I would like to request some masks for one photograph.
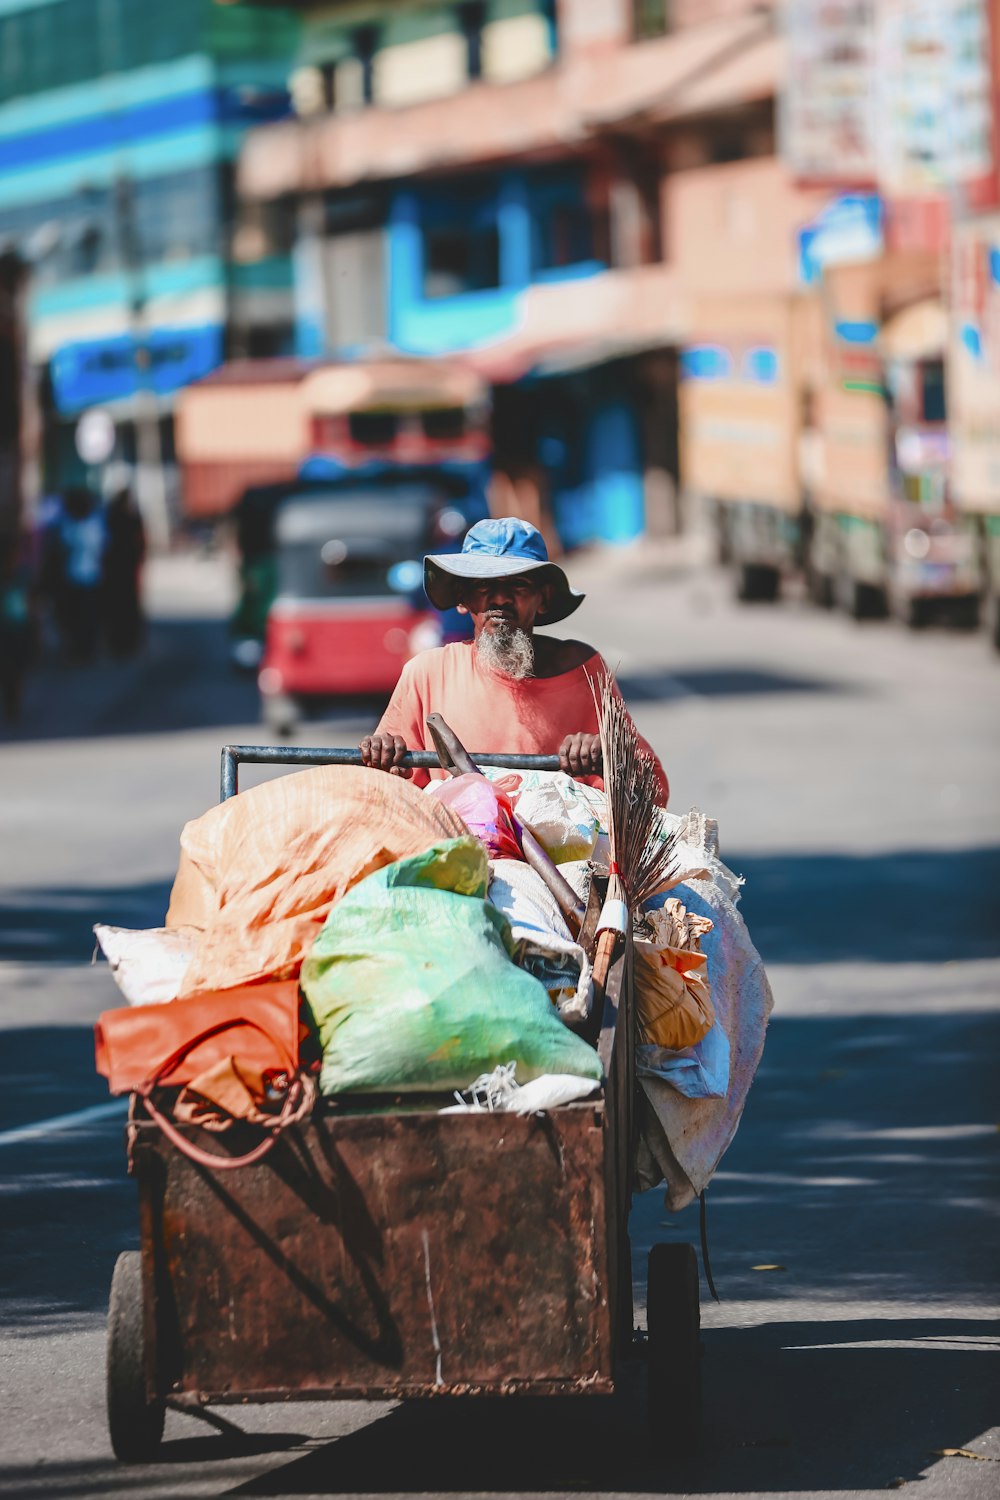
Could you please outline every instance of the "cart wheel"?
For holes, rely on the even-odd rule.
[[[781,573],[777,567],[771,564],[745,563],[740,565],[737,576],[736,596],[739,602],[773,603],[779,598],[781,587]]]
[[[117,1458],[124,1462],[144,1462],[154,1457],[161,1441],[164,1426],[165,1404],[162,1400],[148,1401],[145,1388],[144,1354],[145,1343],[140,1253],[135,1250],[119,1254],[114,1270],[109,1299],[107,1360],[107,1411],[112,1448]]]
[[[697,1257],[691,1244],[656,1244],[649,1252],[647,1298],[648,1358],[648,1419],[650,1438],[661,1454],[682,1457],[692,1456],[699,1446],[702,1406],[699,1286]]]

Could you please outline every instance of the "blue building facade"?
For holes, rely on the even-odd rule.
[[[30,268],[28,354],[41,376],[47,414],[46,479],[52,486],[76,477],[72,430],[79,413],[98,404],[111,410],[119,425],[122,458],[134,457],[133,405],[140,388],[161,416],[164,456],[169,462],[171,396],[178,388],[217,366],[240,337],[264,352],[288,352],[291,341],[291,259],[287,243],[243,261],[233,230],[233,162],[247,128],[283,117],[289,110],[287,81],[298,25],[287,13],[218,6],[210,0],[175,0],[160,6],[144,0],[0,0],[0,244],[17,251]]]
[[[529,171],[519,170],[440,186],[402,189],[392,199],[388,229],[389,338],[400,348],[419,355],[441,355],[467,349],[517,331],[520,295],[530,286],[547,281],[586,278],[608,268],[598,256],[593,225],[586,205],[584,173],[580,167],[566,166]]]
[[[429,140],[463,130],[451,106],[500,110],[508,87],[555,87],[568,47],[585,48],[593,27],[585,4],[535,0],[399,0],[395,5],[306,5],[293,85],[296,110],[303,118],[302,160],[314,163],[296,256],[296,348],[299,355],[348,358],[389,347],[420,358],[474,357],[509,343],[537,325],[535,306],[544,289],[572,283],[585,302],[589,284],[622,267],[622,234],[613,255],[612,181],[623,174],[613,146],[568,127],[565,142],[477,157],[473,146],[464,164],[461,148],[446,153],[461,164],[446,173]],[[497,466],[517,484],[544,490],[544,507],[566,545],[631,539],[644,529],[645,432],[632,370],[602,368],[599,354],[592,368],[575,371],[572,378],[514,361],[494,390]],[[366,113],[402,139],[416,118],[426,165],[400,173],[365,153],[353,183],[347,141],[364,135]],[[338,161],[338,131],[344,138],[343,187],[320,188],[324,140]],[[652,177],[640,214],[656,220]],[[254,144],[256,161],[266,157],[264,134]]]
[[[348,358],[387,344],[406,354],[432,358],[467,355],[515,337],[525,322],[525,298],[536,288],[563,283],[578,283],[581,298],[587,295],[586,283],[611,269],[608,223],[602,211],[592,162],[574,158],[553,164],[513,164],[451,178],[415,178],[385,185],[380,193],[330,195],[326,204],[326,235],[315,256],[299,257],[297,353]],[[644,530],[644,436],[630,370],[597,368],[567,377],[528,370],[495,398],[521,407],[521,416],[510,427],[499,460],[507,461],[513,440],[518,470],[545,473],[546,500],[555,527],[567,547],[598,539],[629,542]],[[363,304],[371,309],[367,326],[358,325],[356,309]],[[327,299],[330,286],[342,288],[336,306]]]

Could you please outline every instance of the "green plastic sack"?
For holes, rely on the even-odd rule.
[[[323,1043],[322,1093],[446,1090],[467,1088],[478,1075],[515,1060],[517,1081],[522,1084],[549,1072],[601,1079],[598,1053],[561,1023],[542,984],[511,962],[512,941],[507,919],[487,901],[488,861],[481,843],[471,837],[448,841],[370,874],[335,905],[301,969],[301,983]]]

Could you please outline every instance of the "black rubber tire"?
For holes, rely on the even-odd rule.
[[[806,586],[809,599],[816,607],[826,610],[832,610],[836,604],[836,591],[835,580],[831,575],[810,569],[806,572]]]
[[[737,597],[740,602],[757,603],[775,603],[779,597],[781,580],[780,570],[774,565],[754,563],[745,563],[740,565],[737,577]]]
[[[159,1448],[164,1430],[165,1403],[161,1400],[147,1401],[145,1385],[145,1337],[140,1254],[136,1250],[120,1253],[115,1266],[109,1298],[107,1356],[107,1413],[112,1449],[119,1460],[126,1463],[141,1463],[153,1460]]]
[[[916,596],[911,596],[900,601],[895,612],[900,622],[910,631],[921,631],[929,624],[932,611],[929,601],[922,597]]]
[[[979,629],[982,622],[983,608],[980,596],[975,594],[958,597],[953,601],[949,612],[951,625],[957,630],[973,632]]]
[[[649,1253],[647,1291],[648,1369],[648,1430],[653,1449],[662,1456],[691,1457],[699,1450],[702,1416],[699,1274],[696,1252],[690,1244],[656,1244]]]
[[[838,604],[849,617],[856,621],[883,619],[889,615],[889,603],[886,589],[880,585],[855,579],[845,573],[837,579],[836,590]]]

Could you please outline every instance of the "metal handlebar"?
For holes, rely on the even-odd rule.
[[[361,750],[354,748],[326,748],[248,745],[225,745],[221,752],[220,802],[238,794],[238,769],[240,764],[270,764],[296,766],[321,765],[362,766]],[[474,762],[511,770],[533,770],[558,771],[560,767],[559,755],[541,755],[494,752],[472,752]],[[410,751],[400,764],[413,769],[441,769],[441,761],[437,753],[430,751]]]

